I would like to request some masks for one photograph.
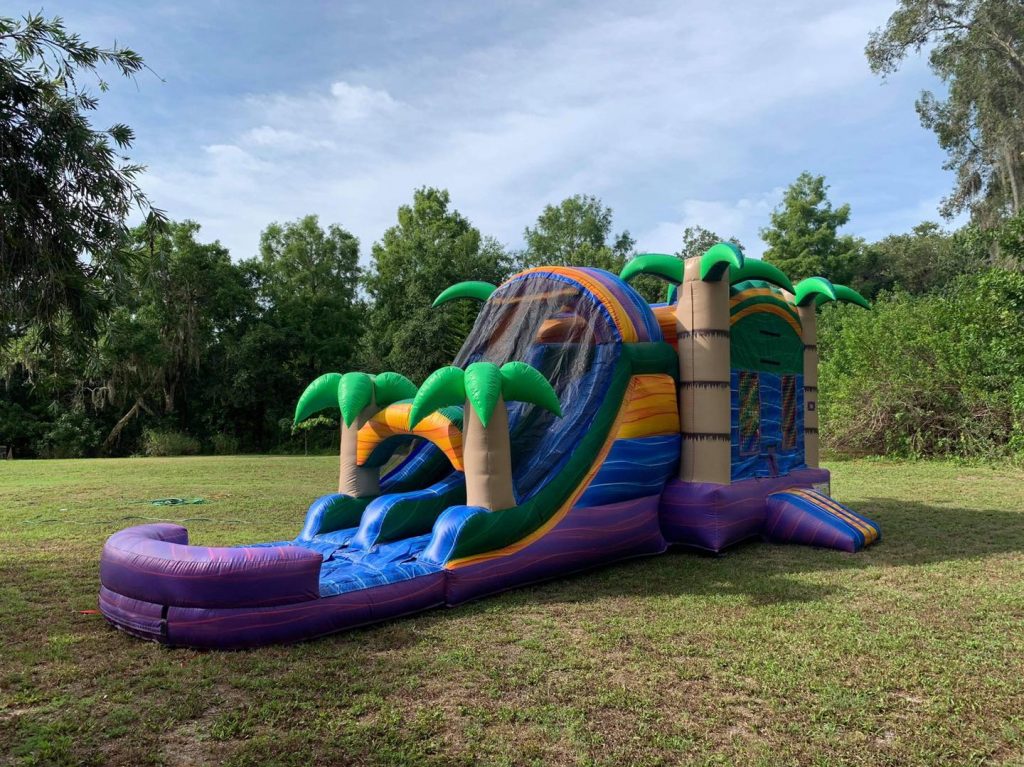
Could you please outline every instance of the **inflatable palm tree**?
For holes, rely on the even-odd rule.
[[[379,495],[379,469],[375,467],[363,467],[356,464],[358,430],[379,410],[399,400],[412,398],[416,393],[416,387],[411,381],[398,373],[387,372],[374,376],[359,372],[329,373],[316,378],[302,394],[296,406],[294,420],[295,424],[325,409],[336,407],[341,410],[339,492],[357,498]]]
[[[457,367],[445,367],[431,374],[417,392],[410,411],[409,424],[411,429],[424,418],[439,408],[454,405],[464,405],[463,456],[466,478],[467,505],[487,508],[492,511],[514,507],[516,503],[511,474],[511,450],[506,401],[529,402],[561,417],[561,407],[555,390],[539,371],[523,362],[510,362],[500,367],[487,361],[470,364],[465,370]]]

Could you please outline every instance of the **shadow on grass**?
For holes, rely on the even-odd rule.
[[[824,599],[847,590],[841,579],[838,583],[813,582],[802,575],[826,571],[849,571],[851,579],[861,570],[934,564],[1024,551],[1024,512],[943,507],[921,503],[872,498],[858,504],[857,510],[877,522],[883,531],[882,541],[856,554],[789,544],[775,544],[753,539],[740,543],[717,556],[675,545],[664,555],[627,561],[550,580],[466,605],[465,610],[484,610],[488,599],[507,599],[517,604],[591,601],[610,598],[691,595],[743,596],[753,605],[809,602]]]

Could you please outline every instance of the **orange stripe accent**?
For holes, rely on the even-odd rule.
[[[730,298],[730,306],[734,306],[753,297],[760,296],[774,296],[782,299],[781,294],[766,288],[748,288],[738,293]]]
[[[393,436],[402,435],[413,435],[424,439],[434,444],[443,451],[456,470],[464,472],[463,453],[463,439],[461,431],[456,424],[439,412],[435,411],[425,418],[413,429],[408,429],[408,421],[411,405],[407,403],[399,403],[391,405],[375,414],[359,431],[357,437],[357,465],[363,465],[375,448],[385,440]]]
[[[615,441],[620,437],[619,432],[622,420],[628,408],[628,401],[634,388],[634,382],[644,376],[634,376],[628,386],[625,399],[613,423],[606,440],[584,478],[567,500],[541,527],[515,543],[498,550],[470,556],[451,561],[445,565],[446,569],[454,569],[516,553],[542,537],[561,521],[576,503],[601,467]],[[503,513],[500,511],[491,513]]]
[[[633,438],[680,432],[680,422],[676,396],[675,382],[670,376],[663,374],[644,374],[633,377],[630,389],[628,390],[618,438]]]
[[[784,309],[780,307],[767,304],[757,304],[746,308],[735,314],[730,317],[730,325],[733,325],[746,316],[757,313],[765,312],[774,314],[786,320],[794,330],[798,336],[802,336],[802,329],[799,321],[796,319]]]
[[[599,281],[580,271],[572,268],[557,267],[537,267],[525,270],[515,277],[528,274],[545,272],[567,277],[579,283],[597,298],[610,314],[623,342],[632,343],[638,340],[637,332],[623,306],[614,296],[609,293]]]
[[[789,491],[822,507],[834,515],[852,525],[865,536],[865,545],[872,543],[877,537],[878,533],[875,528],[841,506],[832,499],[822,494],[811,492],[801,488]]]
[[[670,306],[652,307],[652,311],[660,328],[665,342],[673,344],[677,343],[678,338],[677,333],[677,328],[674,307]]]

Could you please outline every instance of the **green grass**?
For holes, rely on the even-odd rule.
[[[1023,764],[1024,756],[1024,472],[1008,468],[965,468],[947,464],[855,461],[834,464],[833,494],[881,523],[884,542],[858,555],[750,542],[719,559],[680,551],[617,565],[464,605],[293,646],[229,653],[166,649],[114,631],[98,616],[78,612],[96,608],[98,553],[107,534],[147,517],[200,517],[187,523],[195,543],[226,544],[293,537],[310,499],[335,483],[336,458],[239,457],[0,463],[0,763],[137,765],[402,764],[733,764],[858,765]],[[139,502],[165,496],[205,496],[210,505],[158,509]]]

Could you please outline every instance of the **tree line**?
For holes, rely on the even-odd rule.
[[[482,233],[456,209],[446,190],[422,187],[398,210],[395,223],[370,246],[368,267],[360,267],[360,242],[341,226],[309,217],[265,226],[257,254],[231,254],[219,243],[205,241],[198,222],[173,220],[150,203],[137,184],[142,169],[124,157],[135,138],[124,124],[99,131],[89,120],[97,101],[80,82],[107,67],[128,78],[146,70],[142,58],[129,48],[93,48],[54,19],[32,14],[21,20],[0,19],[0,441],[22,456],[69,456],[325,449],[337,435],[316,418],[297,434],[290,424],[295,401],[308,381],[325,371],[397,371],[417,381],[451,360],[475,320],[476,306],[460,301],[433,311],[429,304],[442,289],[464,279],[498,283],[517,270],[540,264],[589,265],[617,272],[636,251],[628,230],[616,231],[612,210],[595,196],[580,194],[543,208],[515,251]],[[1024,151],[1024,18],[1017,0],[946,3],[904,0],[885,26],[872,35],[866,50],[870,66],[883,76],[893,73],[910,52],[928,46],[932,68],[949,87],[944,99],[925,92],[917,102],[921,118],[947,152],[956,185],[943,205],[943,214],[969,213],[970,223],[952,232],[931,221],[873,243],[842,232],[853,214],[848,205],[832,205],[825,177],[804,172],[789,187],[761,233],[766,257],[795,279],[818,274],[857,289],[876,302],[870,316],[842,306],[824,308],[821,319],[823,432],[827,445],[843,450],[920,455],[988,455],[1024,451],[1024,217],[1021,204]],[[694,226],[681,233],[677,256],[693,256],[733,234]],[[641,280],[636,285],[650,301],[661,299],[665,286]],[[139,226],[126,225],[133,210],[143,212]]]

